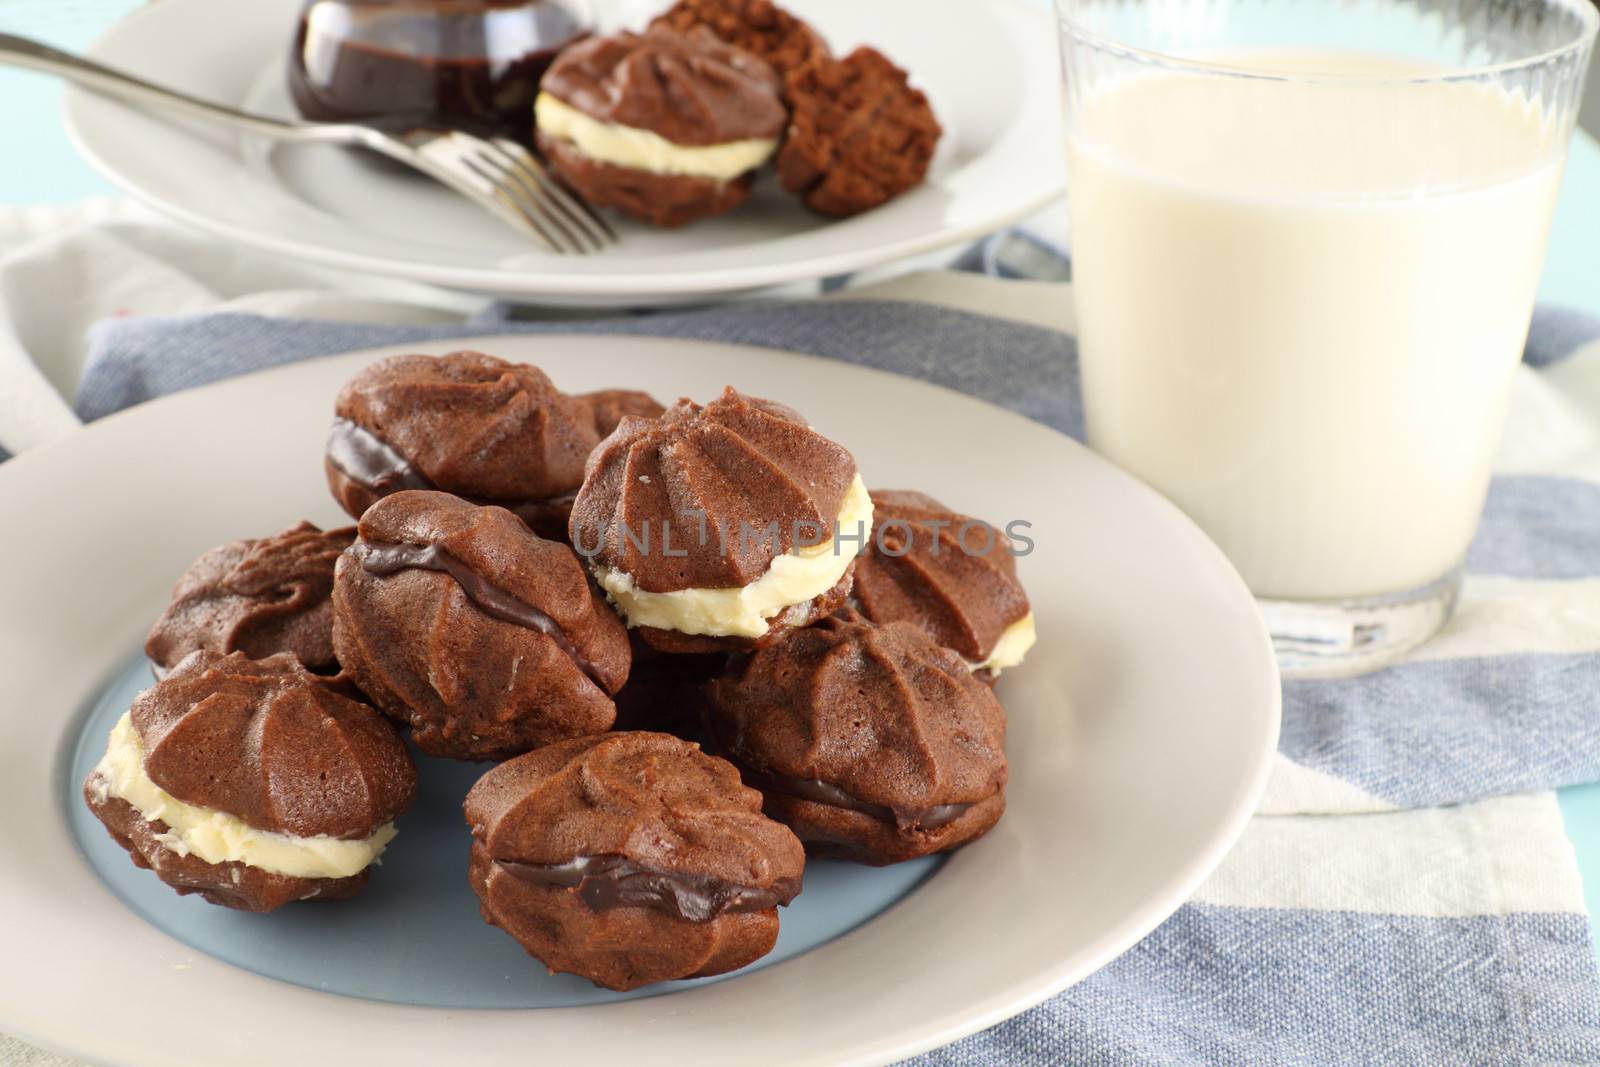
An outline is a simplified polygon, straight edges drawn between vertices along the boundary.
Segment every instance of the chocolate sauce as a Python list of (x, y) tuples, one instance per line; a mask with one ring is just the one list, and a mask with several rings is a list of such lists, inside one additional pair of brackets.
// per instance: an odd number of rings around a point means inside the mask
[(765, 911), (790, 902), (801, 890), (800, 879), (779, 879), (769, 888), (736, 885), (711, 876), (664, 871), (641, 866), (619, 855), (579, 857), (564, 864), (532, 864), (498, 859), (495, 863), (509, 874), (532, 885), (548, 888), (575, 889), (594, 912), (623, 907), (648, 907), (691, 922), (707, 922), (725, 913)]
[(752, 785), (765, 791), (777, 792), (804, 800), (866, 814), (885, 822), (891, 822), (899, 826), (925, 830), (937, 829), (952, 823), (972, 807), (972, 803), (941, 804), (921, 809), (894, 808), (865, 801), (837, 786), (821, 781), (745, 770), (745, 777)]
[(554, 619), (488, 580), (465, 563), (435, 544), (422, 545), (407, 543), (377, 545), (359, 540), (350, 551), (367, 572), (380, 576), (387, 576), (406, 569), (423, 569), (449, 574), (468, 597), (486, 614), (503, 621), (536, 631), (548, 637), (604, 692), (606, 688), (596, 668), (573, 644)]
[(382, 125), (463, 127), (498, 132), (524, 138), (530, 136), (539, 82), (560, 49), (593, 30), (582, 0), (308, 0), (290, 59), (290, 92), (303, 117), (315, 121), (379, 121)]
[(430, 490), (436, 488), (430, 480), (392, 447), (369, 431), (347, 419), (337, 419), (331, 428), (326, 447), (327, 459), (340, 471), (358, 485), (380, 496), (404, 490)]

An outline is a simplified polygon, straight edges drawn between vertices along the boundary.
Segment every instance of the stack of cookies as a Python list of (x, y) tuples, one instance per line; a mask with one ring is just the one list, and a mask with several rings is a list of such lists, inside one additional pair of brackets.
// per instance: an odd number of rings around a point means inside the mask
[(757, 173), (770, 163), (783, 187), (818, 214), (841, 219), (875, 208), (923, 182), (943, 131), (925, 94), (911, 86), (908, 73), (869, 46), (836, 58), (816, 29), (767, 0), (681, 0), (642, 32), (588, 38), (564, 48), (542, 80), (535, 107), (536, 145), (563, 181), (593, 206), (614, 208), (658, 226), (673, 227), (731, 211), (748, 198)]
[[(546, 964), (614, 989), (728, 972), (767, 954), (777, 938), (778, 910), (799, 895), (808, 853), (882, 866), (957, 848), (988, 832), (1005, 811), (1005, 715), (992, 686), (1034, 643), (1033, 619), (1005, 534), (915, 491), (869, 490), (852, 454), (782, 403), (736, 392), (665, 406), (636, 391), (564, 394), (539, 369), (477, 353), (386, 358), (362, 371), (340, 392), (325, 460), (328, 485), (358, 525), (325, 533), (307, 523), (209, 551), (183, 577), (146, 645), (159, 679), (121, 720), (84, 790), (89, 806), (136, 861), (179, 891), (252, 912), (356, 894), (416, 793), (412, 744), (421, 757), (494, 762), (465, 799), (470, 881), (485, 917)], [(796, 24), (776, 23), (763, 48), (804, 51)]]

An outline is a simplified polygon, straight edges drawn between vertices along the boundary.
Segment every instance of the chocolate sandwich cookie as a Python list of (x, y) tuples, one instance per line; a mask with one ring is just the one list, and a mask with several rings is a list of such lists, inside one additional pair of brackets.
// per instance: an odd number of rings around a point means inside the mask
[(631, 659), (624, 627), (588, 582), (582, 564), (567, 545), (537, 537), (516, 516), (500, 507), (481, 507), (441, 492), (406, 491), (379, 500), (361, 518), (358, 541), (338, 561), (334, 592), (334, 645), (348, 676), (389, 716), (412, 726), (412, 740), (428, 754), (468, 760), (503, 759), (546, 743), (609, 730), (615, 717), (614, 695), (627, 679)]
[(486, 921), (504, 930), (552, 971), (578, 974), (605, 988), (623, 991), (656, 982), (720, 974), (747, 965), (770, 951), (778, 934), (778, 909), (800, 893), (805, 853), (789, 830), (762, 815), (760, 794), (743, 786), (734, 767), (691, 744), (661, 733), (627, 732), (556, 743), (497, 766), (481, 777), (466, 797), (463, 811), (472, 834), (468, 876)]
[(829, 48), (820, 34), (807, 23), (769, 0), (680, 0), (650, 24), (686, 33), (703, 27), (727, 43), (765, 60), (783, 79), (811, 62), (830, 56)]
[(1027, 597), (1017, 577), (1012, 541), (1001, 531), (988, 523), (955, 512), (930, 496), (912, 491), (880, 490), (872, 492), (875, 526), (873, 540), (858, 560), (851, 600), (868, 620), (882, 624), (900, 620), (916, 624), (940, 644), (957, 652), (984, 681), (991, 681), (1005, 669), (1019, 665), (1035, 641), (1034, 621)]
[(644, 641), (638, 631), (632, 631), (632, 665), (627, 683), (616, 696), (617, 714), (615, 729), (659, 731), (699, 743), (705, 741), (704, 724), (705, 688), (708, 682), (722, 673), (727, 664), (728, 653), (675, 654), (658, 651)]
[(441, 356), (405, 355), (383, 359), (364, 369), (343, 387), (336, 402), (336, 419), (327, 442), (326, 473), (331, 491), (348, 513), (358, 519), (377, 499), (402, 490), (439, 489), (482, 504), (494, 504), (512, 510), (540, 534), (562, 538), (573, 495), (581, 483), (586, 457), (600, 440), (595, 413), (587, 402), (560, 392), (540, 369), (472, 351)]
[(561, 179), (591, 205), (614, 208), (658, 226), (673, 227), (729, 211), (748, 197), (754, 172), (772, 157), (788, 119), (776, 73), (761, 59), (729, 46), (704, 29), (685, 34), (658, 27), (642, 35), (623, 33), (581, 42), (565, 50), (544, 78), (536, 106), (537, 144)]
[(581, 394), (577, 398), (588, 404), (593, 412), (595, 429), (602, 440), (610, 435), (625, 417), (654, 418), (664, 413), (665, 409), (655, 398), (644, 392), (614, 389)]
[(878, 206), (923, 182), (943, 131), (925, 94), (909, 85), (908, 74), (877, 51), (863, 46), (842, 59), (820, 59), (789, 75), (784, 89), (793, 114), (775, 163), (780, 182), (812, 210), (833, 218), (849, 217)]
[(368, 869), (395, 835), (394, 820), (411, 805), (416, 789), (416, 773), (401, 738), (375, 710), (342, 694), (286, 653), (259, 659), (201, 650), (182, 660), (162, 681), (140, 695), (111, 732), (107, 752), (83, 785), (86, 803), (138, 866), (149, 869), (181, 894), (198, 893), (213, 904), (263, 913), (294, 901), (347, 899), (365, 887)]
[(626, 418), (590, 458), (586, 478), (573, 509), (569, 535), (598, 582), (628, 622), (651, 646), (666, 652), (706, 652), (754, 647), (793, 627), (808, 625), (842, 605), (850, 589), (855, 557), (870, 535), (871, 503), (849, 451), (811, 429), (802, 416), (784, 405), (729, 390), (706, 406), (683, 399), (655, 420)]
[(144, 649), (160, 675), (199, 648), (219, 653), (241, 652), (257, 660), (280, 652), (292, 654), (308, 669), (321, 674), (335, 674), (339, 668), (333, 652), (331, 595), (336, 558), (355, 540), (354, 526), (325, 532), (306, 521), (269, 537), (232, 542), (205, 553), (178, 580), (171, 603), (150, 632)]
[(736, 657), (728, 672), (707, 687), (712, 749), (738, 765), (747, 783), (763, 791), (767, 814), (791, 827), (810, 850), (879, 866), (956, 848), (988, 832), (1003, 814), (1007, 766), (1003, 748), (1006, 716), (990, 688), (975, 678), (963, 660), (910, 623), (872, 624), (847, 610), (810, 628), (788, 632), (780, 640), (745, 657)]

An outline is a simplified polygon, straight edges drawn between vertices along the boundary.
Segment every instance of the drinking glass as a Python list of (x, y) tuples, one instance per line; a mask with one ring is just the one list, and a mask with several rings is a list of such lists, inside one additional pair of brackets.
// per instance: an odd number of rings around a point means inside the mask
[(1352, 673), (1379, 665), (1434, 634), (1453, 610), (1466, 554), (1483, 508), (1512, 380), (1525, 341), (1561, 174), (1599, 18), (1588, 0), (1057, 0), (1064, 73), (1073, 263), (1087, 438), (1091, 446), (1171, 498), (1224, 550), (1261, 603), (1286, 673)]

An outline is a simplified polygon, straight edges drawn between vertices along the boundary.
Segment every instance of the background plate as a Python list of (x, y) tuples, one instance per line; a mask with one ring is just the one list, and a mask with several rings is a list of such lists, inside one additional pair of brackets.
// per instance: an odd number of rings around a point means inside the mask
[[(163, 212), (226, 237), (313, 262), (534, 301), (632, 304), (678, 302), (852, 271), (956, 243), (999, 228), (1045, 205), (1064, 191), (1056, 46), (1050, 14), (1021, 0), (807, 0), (800, 8), (841, 52), (871, 41), (912, 72), (933, 101), (946, 133), (929, 182), (879, 209), (846, 221), (829, 221), (807, 213), (767, 177), (750, 203), (729, 216), (670, 232), (624, 221), (622, 246), (594, 257), (559, 257), (529, 249), (527, 241), (450, 192), (386, 164), (374, 164), (343, 149), (271, 147), (258, 138), (139, 112), (75, 89), (66, 98), (69, 132), (90, 161), (124, 189)], [(95, 58), (206, 98), (289, 116), (283, 81), (300, 0), (165, 0), (140, 9), (105, 34), (90, 51)], [(665, 0), (644, 0), (647, 12), (667, 6)]]
[[(1144, 935), (1189, 896), (1244, 826), (1264, 784), (1277, 736), (1279, 687), (1269, 645), (1250, 596), (1218, 551), (1170, 504), (1061, 435), (1015, 415), (926, 384), (830, 361), (737, 347), (632, 338), (476, 338), (473, 347), (543, 365), (561, 387), (577, 392), (612, 385), (709, 398), (728, 383), (793, 404), (854, 451), (871, 486), (919, 488), (993, 522), (1029, 521), (1036, 551), (1018, 561), (1037, 614), (1041, 638), (1028, 663), (1002, 680), (1011, 768), (1007, 816), (989, 836), (952, 856), (887, 910), (842, 936), (772, 965), (638, 999), (527, 1010), (490, 1008), (518, 997), (439, 999), (454, 962), (429, 959), (425, 913), (342, 948), (327, 975), (366, 975), (373, 995), (478, 1007), (427, 1008), (320, 992), (225, 963), (192, 947), (210, 935), (152, 912), (77, 847), (74, 752), (86, 713), (124, 672), (178, 573), (206, 547), (272, 531), (304, 516), (327, 526), (340, 521), (320, 476), (321, 447), (338, 385), (379, 353), (352, 354), (238, 378), (138, 407), (0, 466), (0, 673), (6, 695), (0, 712), (0, 844), (0, 913), (10, 917), (0, 958), (0, 1028), (95, 1061), (149, 1065), (199, 1060), (244, 1065), (339, 1061), (410, 1065), (527, 1063), (530, 1050), (604, 1064), (642, 1055), (663, 1064), (884, 1063), (957, 1038), (1023, 1009), (1095, 970)], [(809, 884), (802, 903), (840, 895), (825, 917), (842, 928), (901, 892), (906, 873), (846, 869)], [(538, 986), (542, 970), (504, 945), (487, 948), (472, 979)], [(302, 959), (288, 972), (257, 954), (244, 965), (318, 985)], [(429, 858), (461, 878), (459, 853)], [(293, 917), (281, 936), (305, 937)], [(449, 341), (411, 350), (450, 351)]]

